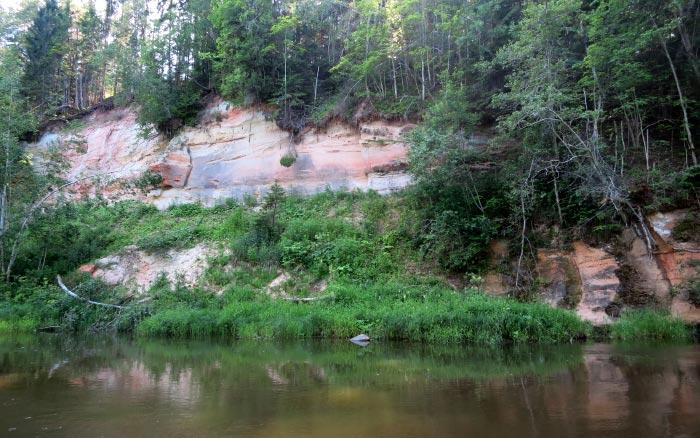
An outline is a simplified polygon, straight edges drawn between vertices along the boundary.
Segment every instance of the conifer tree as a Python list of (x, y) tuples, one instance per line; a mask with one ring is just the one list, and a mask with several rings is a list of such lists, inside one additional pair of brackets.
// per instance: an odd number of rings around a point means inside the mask
[(38, 107), (38, 111), (43, 114), (51, 114), (67, 103), (66, 87), (61, 74), (62, 60), (67, 50), (69, 35), (69, 29), (71, 21), (68, 6), (60, 7), (55, 0), (46, 0), (45, 4), (39, 10), (31, 25), (25, 34), (23, 39), (22, 50), (25, 66), (22, 84), (24, 94)]

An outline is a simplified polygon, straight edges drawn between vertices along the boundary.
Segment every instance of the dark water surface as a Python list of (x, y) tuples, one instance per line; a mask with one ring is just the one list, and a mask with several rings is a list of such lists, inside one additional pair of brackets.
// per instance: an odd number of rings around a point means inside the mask
[(700, 436), (700, 346), (632, 346), (597, 344), (547, 348), (487, 349), (374, 344), (364, 349), (348, 343), (297, 343), (291, 344), (137, 341), (121, 338), (71, 338), (59, 334), (21, 338), (0, 338), (0, 436), (15, 437), (342, 437), (559, 437), (566, 436), (625, 437)]

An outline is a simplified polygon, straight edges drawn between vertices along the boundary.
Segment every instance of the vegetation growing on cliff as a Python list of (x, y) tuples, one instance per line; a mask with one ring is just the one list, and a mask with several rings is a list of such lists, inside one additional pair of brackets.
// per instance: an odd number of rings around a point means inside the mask
[(646, 309), (640, 310), (632, 310), (623, 313), (619, 322), (612, 326), (611, 331), (612, 338), (624, 341), (653, 340), (656, 341), (686, 341), (689, 337), (689, 331), (683, 322), (663, 312)]

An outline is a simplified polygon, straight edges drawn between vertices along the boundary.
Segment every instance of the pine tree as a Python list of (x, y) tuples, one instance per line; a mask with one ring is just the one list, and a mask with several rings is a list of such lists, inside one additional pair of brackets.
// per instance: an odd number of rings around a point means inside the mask
[(60, 8), (56, 0), (46, 0), (45, 5), (40, 8), (30, 27), (25, 34), (22, 46), (22, 50), (25, 66), (22, 84), (23, 92), (35, 105), (39, 106), (39, 112), (45, 114), (52, 114), (62, 105), (67, 104), (67, 97), (61, 75), (61, 64), (69, 40), (70, 15), (68, 7)]

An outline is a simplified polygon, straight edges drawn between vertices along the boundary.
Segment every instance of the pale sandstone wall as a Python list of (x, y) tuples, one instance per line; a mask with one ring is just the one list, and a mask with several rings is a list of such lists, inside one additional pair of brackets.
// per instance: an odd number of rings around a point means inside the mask
[[(66, 179), (113, 172), (109, 175), (134, 179), (149, 169), (163, 176), (163, 187), (141, 197), (162, 209), (174, 203), (199, 202), (210, 205), (228, 198), (241, 198), (247, 194), (259, 195), (275, 182), (291, 190), (306, 193), (313, 193), (326, 189), (372, 189), (384, 194), (403, 187), (411, 181), (404, 169), (407, 152), (403, 137), (413, 126), (406, 123), (371, 122), (355, 127), (339, 122), (332, 123), (323, 130), (307, 130), (296, 144), (260, 110), (233, 107), (224, 102), (218, 102), (206, 109), (198, 126), (185, 128), (170, 141), (155, 135), (143, 140), (134, 110), (127, 108), (95, 113), (83, 119), (84, 125), (73, 132), (46, 132), (37, 144), (28, 147), (35, 156), (38, 167), (43, 164), (41, 157), (56, 147), (67, 160)], [(296, 162), (288, 168), (281, 165), (279, 160), (286, 154), (296, 155)], [(95, 189), (90, 183), (78, 185), (78, 192), (89, 193)], [(123, 198), (125, 194), (114, 194)]]

